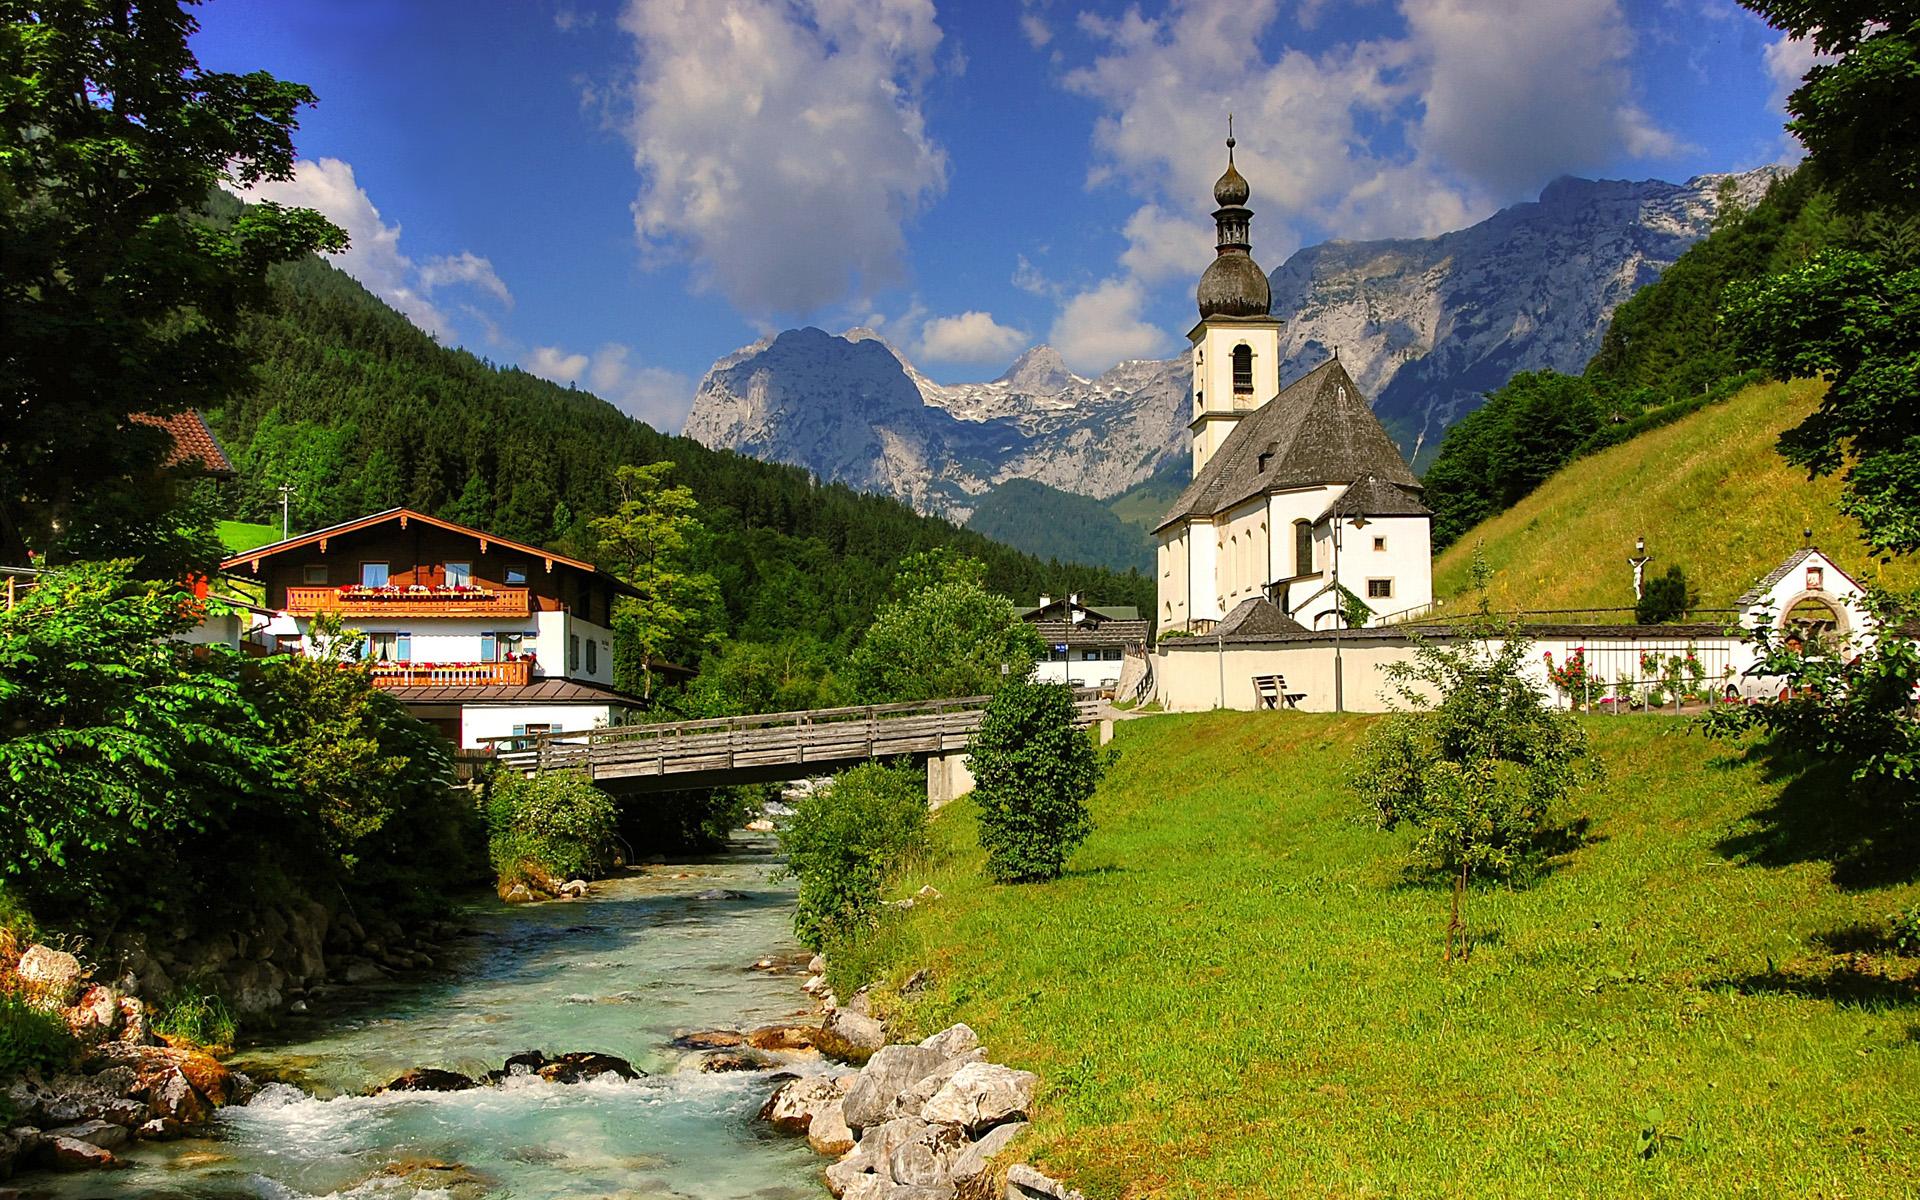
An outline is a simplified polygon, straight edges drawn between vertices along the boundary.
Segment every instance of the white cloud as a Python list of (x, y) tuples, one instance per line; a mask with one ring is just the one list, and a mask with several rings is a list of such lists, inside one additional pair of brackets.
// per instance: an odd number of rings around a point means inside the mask
[(631, 347), (610, 341), (591, 353), (571, 352), (556, 346), (537, 346), (523, 358), (521, 365), (529, 372), (557, 383), (581, 386), (635, 418), (671, 434), (679, 431), (691, 406), (695, 387), (694, 381), (678, 372), (633, 362)]
[(986, 311), (968, 311), (961, 314), (928, 319), (922, 327), (919, 352), (925, 358), (938, 361), (966, 363), (1005, 362), (1026, 348), (1031, 340), (1025, 332), (1000, 324)]
[(348, 250), (331, 257), (333, 262), (425, 331), (444, 341), (455, 340), (455, 330), (433, 294), (448, 287), (475, 288), (509, 308), (513, 297), (488, 260), (465, 251), (457, 255), (436, 257), (419, 266), (400, 249), (401, 226), (387, 224), (355, 177), (353, 166), (337, 158), (297, 161), (293, 179), (261, 182), (243, 193), (243, 197), (315, 209), (346, 231), (351, 241)]
[(1146, 289), (1138, 279), (1116, 276), (1067, 299), (1051, 328), (1048, 340), (1071, 369), (1086, 376), (1096, 375), (1121, 360), (1155, 357), (1165, 352), (1171, 341), (1163, 331), (1146, 322), (1141, 315), (1147, 300)]
[(1818, 53), (1810, 39), (1796, 39), (1783, 35), (1764, 46), (1763, 55), (1766, 70), (1773, 87), (1770, 104), (1784, 112), (1787, 99), (1791, 93), (1799, 88), (1805, 76), (1815, 65), (1832, 62), (1832, 57)]
[(1024, 255), (1018, 255), (1015, 269), (1010, 280), (1015, 288), (1036, 296), (1056, 296), (1062, 290)]
[(628, 0), (620, 25), (635, 40), (636, 62), (627, 93), (632, 107), (619, 119), (643, 182), (633, 208), (636, 234), (646, 254), (683, 253), (691, 257), (699, 286), (719, 292), (746, 314), (799, 316), (869, 295), (904, 278), (904, 227), (946, 184), (946, 157), (927, 132), (919, 97), (942, 39), (931, 0), (735, 0), (723, 7), (676, 0)]
[(1052, 29), (1043, 12), (1047, 0), (1022, 0), (1018, 23), (1023, 37), (1033, 49), (1042, 49), (1054, 39)]
[(1177, 278), (1193, 279), (1215, 254), (1215, 232), (1202, 221), (1171, 213), (1154, 204), (1147, 204), (1138, 209), (1128, 220), (1123, 230), (1129, 245), (1120, 258), (1121, 263), (1130, 273), (1149, 284)]
[(1682, 147), (1675, 137), (1656, 126), (1632, 100), (1633, 37), (1616, 0), (1403, 0), (1402, 9), (1425, 72), (1415, 144), (1433, 161), (1491, 190), (1497, 198), (1510, 198), (1558, 173), (1592, 169), (1621, 152), (1649, 160), (1670, 157)]

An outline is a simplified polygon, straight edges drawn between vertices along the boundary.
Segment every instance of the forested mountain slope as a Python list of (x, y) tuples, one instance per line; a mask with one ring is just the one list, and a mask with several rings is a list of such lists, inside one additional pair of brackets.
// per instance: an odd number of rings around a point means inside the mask
[(1482, 523), (1435, 560), (1435, 593), (1457, 606), (1467, 589), (1474, 545), (1482, 543), (1495, 575), (1490, 589), (1495, 609), (1631, 608), (1634, 602), (1629, 558), (1637, 537), (1645, 537), (1653, 574), (1681, 565), (1706, 608), (1729, 609), (1740, 594), (1802, 544), (1804, 530), (1857, 579), (1900, 587), (1920, 586), (1920, 563), (1899, 559), (1883, 568), (1867, 555), (1856, 524), (1838, 512), (1839, 481), (1831, 476), (1810, 481), (1774, 451), (1779, 432), (1801, 421), (1816, 405), (1825, 385), (1812, 381), (1758, 384), (1672, 423), (1568, 465), (1510, 509)]
[(230, 517), (278, 521), (278, 484), (296, 485), (295, 528), (313, 528), (397, 503), (555, 548), (590, 554), (585, 522), (610, 508), (613, 474), (620, 464), (673, 460), (679, 481), (692, 486), (712, 537), (700, 556), (721, 584), (730, 636), (761, 639), (806, 635), (843, 646), (868, 621), (902, 554), (947, 545), (987, 562), (990, 586), (1014, 598), (1076, 590), (1103, 603), (1152, 606), (1152, 579), (1093, 567), (1049, 565), (885, 498), (816, 482), (802, 469), (765, 463), (657, 432), (596, 397), (438, 345), (342, 272), (314, 259), (277, 270), (272, 308), (249, 318), (244, 336), (258, 358), (258, 385), (241, 401), (208, 416), (241, 471)]

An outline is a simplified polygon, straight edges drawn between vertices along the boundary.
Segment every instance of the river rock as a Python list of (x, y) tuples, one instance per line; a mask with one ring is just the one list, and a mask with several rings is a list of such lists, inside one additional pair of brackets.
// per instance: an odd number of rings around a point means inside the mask
[(853, 1149), (856, 1144), (855, 1134), (845, 1120), (843, 1103), (838, 1100), (819, 1109), (811, 1122), (807, 1132), (810, 1147), (817, 1153), (824, 1155), (842, 1155)]
[(74, 1004), (62, 1014), (73, 1037), (83, 1045), (90, 1046), (111, 1039), (117, 1030), (121, 1015), (120, 1003), (121, 995), (113, 987), (96, 984), (85, 989)]
[(921, 1046), (896, 1045), (883, 1047), (873, 1054), (846, 1097), (845, 1108), (846, 1121), (854, 1128), (863, 1129), (880, 1124), (884, 1120), (894, 1099), (941, 1064), (942, 1059), (938, 1052)]
[(919, 1042), (922, 1047), (937, 1051), (944, 1058), (955, 1058), (979, 1048), (981, 1044), (976, 1033), (964, 1023), (958, 1023)]
[(826, 962), (823, 956), (815, 953), (806, 964), (806, 970), (809, 975), (818, 976), (824, 975), (826, 971)]
[(155, 1141), (164, 1141), (175, 1140), (185, 1136), (189, 1128), (179, 1121), (162, 1117), (157, 1117), (142, 1124), (133, 1131), (134, 1136), (140, 1140)]
[(696, 894), (693, 898), (702, 901), (732, 901), (745, 900), (749, 898), (747, 894), (735, 889), (716, 888), (706, 890)]
[(477, 1081), (461, 1073), (437, 1068), (419, 1068), (404, 1073), (377, 1090), (376, 1094), (384, 1092), (449, 1092), (466, 1090), (478, 1086)]
[(836, 1057), (850, 1059), (866, 1059), (886, 1045), (885, 1029), (878, 1020), (837, 1008), (826, 1021), (820, 1049)]
[(818, 1114), (830, 1106), (838, 1106), (843, 1093), (833, 1080), (818, 1076), (794, 1079), (774, 1092), (759, 1112), (759, 1119), (767, 1122), (780, 1132), (792, 1134), (807, 1133)]
[(903, 982), (899, 990), (901, 995), (913, 995), (924, 991), (933, 984), (933, 975), (931, 971), (923, 968), (915, 971)]
[(886, 1117), (911, 1116), (920, 1117), (927, 1102), (948, 1083), (961, 1067), (971, 1062), (984, 1061), (985, 1051), (976, 1047), (963, 1054), (946, 1060), (895, 1097), (888, 1109)]
[(589, 894), (589, 886), (586, 881), (579, 879), (573, 879), (562, 884), (559, 890), (561, 895), (571, 898), (583, 898)]
[(873, 1177), (876, 1161), (874, 1155), (855, 1144), (837, 1161), (826, 1168), (824, 1175), (826, 1185), (831, 1195), (843, 1200), (850, 1188), (865, 1179)]
[(745, 1036), (746, 1043), (757, 1050), (792, 1053), (814, 1049), (821, 1033), (820, 1027), (796, 1025), (772, 1025), (753, 1030)]
[(210, 1105), (192, 1086), (185, 1074), (177, 1068), (169, 1068), (163, 1075), (147, 1084), (146, 1093), (153, 1116), (187, 1125), (196, 1125), (206, 1120), (210, 1114)]
[(1084, 1195), (1045, 1175), (1026, 1164), (1015, 1164), (1008, 1171), (1005, 1200), (1086, 1200)]
[(685, 1057), (678, 1066), (678, 1070), (712, 1074), (744, 1072), (766, 1070), (778, 1065), (777, 1061), (757, 1051), (747, 1048), (695, 1052)]
[(953, 1163), (969, 1144), (965, 1135), (956, 1126), (928, 1125), (910, 1139), (894, 1149), (888, 1158), (889, 1172), (895, 1183), (921, 1187), (946, 1186), (951, 1192), (950, 1171)]
[(122, 1145), (128, 1140), (129, 1134), (125, 1127), (103, 1120), (96, 1119), (47, 1130), (46, 1136), (53, 1139), (70, 1139), (89, 1143), (100, 1148), (109, 1150)]
[(57, 1171), (75, 1171), (113, 1167), (117, 1161), (114, 1155), (107, 1149), (79, 1139), (48, 1136), (41, 1145), (38, 1155), (46, 1165)]
[(959, 1126), (975, 1136), (1008, 1120), (1025, 1120), (1031, 1111), (1036, 1075), (996, 1064), (975, 1062), (965, 1064), (922, 1108), (922, 1117), (931, 1122)]
[(902, 1185), (878, 1175), (864, 1175), (844, 1193), (844, 1200), (953, 1200), (956, 1194), (952, 1185), (930, 1186)]
[(639, 1079), (643, 1074), (625, 1060), (611, 1055), (595, 1052), (570, 1052), (551, 1059), (538, 1051), (527, 1051), (510, 1057), (501, 1071), (488, 1074), (489, 1081), (521, 1073), (534, 1074), (549, 1082), (563, 1084), (587, 1082), (605, 1075), (613, 1075), (625, 1080)]
[[(133, 1093), (151, 1101), (153, 1085), (164, 1081), (171, 1070), (180, 1073), (211, 1106), (217, 1108), (234, 1101), (248, 1086), (243, 1078), (201, 1050), (168, 1046), (136, 1046), (123, 1043), (110, 1043), (99, 1048), (89, 1062), (127, 1068), (134, 1074)], [(105, 1070), (96, 1072), (96, 1080), (107, 1074)]]
[(73, 954), (36, 943), (30, 946), (13, 969), (33, 999), (52, 1008), (71, 1006), (79, 996), (87, 973)]
[(729, 1030), (712, 1030), (677, 1035), (670, 1043), (674, 1048), (685, 1050), (731, 1049), (743, 1045), (746, 1039), (742, 1033)]
[(967, 1145), (952, 1162), (949, 1177), (952, 1183), (963, 1197), (977, 1197), (981, 1200), (988, 1200), (984, 1186), (991, 1179), (991, 1160), (1004, 1150), (1027, 1126), (1027, 1122), (1011, 1121), (992, 1128), (978, 1141)]

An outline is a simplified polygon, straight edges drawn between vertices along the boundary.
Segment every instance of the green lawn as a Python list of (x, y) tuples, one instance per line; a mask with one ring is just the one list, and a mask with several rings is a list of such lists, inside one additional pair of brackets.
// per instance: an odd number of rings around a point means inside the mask
[(1816, 381), (1756, 385), (1674, 423), (1568, 465), (1513, 508), (1480, 524), (1435, 560), (1434, 593), (1451, 600), (1466, 592), (1473, 545), (1482, 540), (1496, 575), (1490, 587), (1496, 609), (1633, 607), (1631, 571), (1626, 562), (1638, 536), (1646, 537), (1655, 574), (1676, 563), (1685, 570), (1707, 608), (1732, 608), (1735, 598), (1802, 544), (1803, 530), (1859, 579), (1895, 587), (1920, 587), (1920, 557), (1877, 565), (1859, 540), (1857, 524), (1838, 512), (1839, 480), (1832, 476), (1810, 481), (1776, 453), (1777, 435), (1812, 412), (1825, 389)]
[[(1596, 719), (1588, 725), (1611, 779), (1580, 798), (1593, 838), (1530, 891), (1478, 890), (1468, 909), (1479, 942), (1470, 963), (1448, 969), (1439, 960), (1447, 893), (1402, 878), (1407, 837), (1371, 829), (1340, 782), (1367, 717), (1218, 713), (1121, 722), (1115, 767), (1094, 802), (1098, 828), (1061, 882), (1002, 888), (984, 882), (967, 801), (936, 817), (934, 860), (899, 885), (935, 884), (946, 898), (890, 920), (866, 946), (834, 959), (841, 996), (870, 976), (911, 1030), (967, 1020), (997, 1058), (1042, 1074), (1040, 1111), (1022, 1152), (1094, 1197), (1411, 1196), (1887, 1196), (1920, 1194), (1920, 964), (1871, 951), (1851, 959), (1820, 942), (1920, 899), (1915, 882), (1846, 890), (1800, 839), (1826, 810), (1822, 797), (1790, 794), (1664, 718)], [(921, 965), (934, 970), (934, 987), (904, 1001), (887, 991)]]
[(236, 554), (281, 540), (279, 525), (232, 521), (219, 521), (216, 529), (217, 535), (229, 554)]

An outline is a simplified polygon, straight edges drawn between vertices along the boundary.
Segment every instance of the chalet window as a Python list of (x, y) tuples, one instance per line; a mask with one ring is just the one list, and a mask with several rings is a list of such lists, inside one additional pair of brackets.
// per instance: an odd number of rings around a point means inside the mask
[(385, 587), (389, 581), (389, 563), (384, 561), (377, 562), (361, 562), (360, 567), (360, 582), (363, 587)]
[(470, 562), (459, 562), (449, 561), (444, 564), (445, 582), (447, 586), (463, 586), (470, 585), (472, 581), (472, 566)]
[(1314, 569), (1313, 531), (1311, 523), (1305, 520), (1297, 520), (1294, 524), (1294, 575), (1303, 576), (1312, 574)]
[(581, 664), (581, 637), (577, 634), (569, 635), (568, 659), (568, 671), (579, 671)]
[(329, 580), (329, 573), (328, 566), (323, 563), (312, 563), (303, 565), (303, 583), (308, 586), (325, 586)]
[(512, 661), (525, 653), (525, 635), (519, 632), (504, 631), (482, 634), (482, 661), (495, 662)]
[(1381, 599), (1392, 598), (1392, 579), (1376, 579), (1367, 580), (1367, 594), (1369, 599)]
[(553, 728), (552, 723), (530, 723), (512, 726), (512, 735), (516, 741), (512, 744), (514, 749), (523, 749), (530, 748), (534, 737), (552, 732)]
[(528, 578), (528, 565), (524, 562), (513, 562), (505, 565), (503, 569), (504, 583), (511, 585), (524, 585)]
[(410, 633), (374, 632), (366, 635), (364, 651), (366, 657), (380, 662), (401, 662), (410, 660)]
[(1243, 343), (1234, 347), (1232, 354), (1232, 389), (1237, 394), (1253, 392), (1253, 353), (1250, 347)]
[(1385, 551), (1387, 547), (1386, 538), (1381, 536), (1377, 536), (1373, 538), (1373, 549), (1376, 551)]
[(586, 671), (590, 674), (598, 674), (598, 648), (599, 644), (597, 640), (589, 638), (585, 642), (586, 659)]

